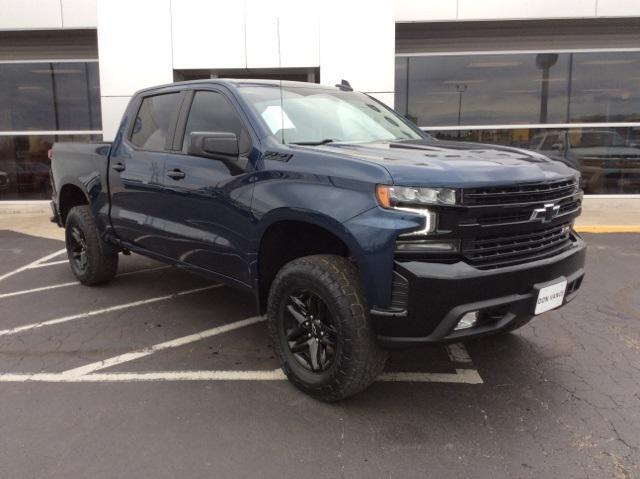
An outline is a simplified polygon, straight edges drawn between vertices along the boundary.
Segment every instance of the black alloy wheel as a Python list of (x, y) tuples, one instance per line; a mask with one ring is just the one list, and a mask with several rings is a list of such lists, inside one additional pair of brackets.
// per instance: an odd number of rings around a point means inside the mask
[(323, 254), (302, 257), (293, 260), (281, 268), (270, 287), (267, 316), (271, 339), (285, 374), (296, 387), (313, 397), (325, 401), (338, 401), (358, 393), (370, 385), (382, 370), (386, 359), (386, 352), (380, 348), (368, 312), (369, 310), (357, 267), (348, 258)]
[(311, 291), (306, 290), (290, 295), (288, 299), (283, 325), (290, 352), (303, 367), (312, 372), (325, 372), (334, 364), (338, 346), (338, 333), (329, 309), (320, 296)]
[(68, 250), (70, 258), (73, 262), (78, 271), (85, 271), (87, 267), (87, 241), (82, 231), (75, 225), (70, 228), (68, 240)]
[(99, 236), (94, 217), (88, 205), (80, 205), (72, 208), (67, 215), (65, 223), (65, 240), (68, 257), (72, 272), (82, 284), (91, 286), (106, 283), (116, 274), (118, 266), (118, 252), (102, 241)]

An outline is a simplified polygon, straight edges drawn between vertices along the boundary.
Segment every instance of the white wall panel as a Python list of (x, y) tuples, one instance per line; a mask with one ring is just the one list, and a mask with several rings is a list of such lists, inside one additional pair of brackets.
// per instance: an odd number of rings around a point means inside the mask
[(103, 141), (112, 141), (115, 137), (123, 114), (131, 97), (126, 96), (122, 97), (101, 97), (101, 105), (103, 128)]
[(597, 15), (600, 16), (624, 17), (633, 16), (640, 16), (640, 0), (599, 0), (597, 4)]
[(128, 96), (142, 88), (173, 81), (171, 54), (171, 36), (170, 5), (169, 0), (98, 0), (98, 39), (101, 87), (101, 96)]
[(70, 28), (97, 28), (97, 0), (61, 0), (63, 26), (65, 29)]
[[(270, 68), (279, 66), (286, 67), (297, 67), (316, 66), (320, 65), (319, 54), (319, 18), (310, 0), (297, 1), (293, 0), (275, 0), (268, 2), (261, 0), (246, 0), (246, 34), (247, 68)], [(280, 59), (278, 49), (278, 22), (280, 37)]]
[(509, 19), (566, 18), (593, 17), (596, 11), (596, 0), (480, 0), (458, 0), (458, 20), (490, 20)]
[(455, 20), (457, 15), (457, 4), (458, 0), (395, 0), (395, 20), (398, 22), (420, 22), (450, 20)]
[(246, 68), (245, 29), (245, 21), (244, 0), (172, 0), (171, 5), (172, 14), (173, 64), (174, 69), (241, 68)]
[(54, 29), (62, 28), (62, 18), (60, 4), (60, 0), (0, 0), (0, 30)]
[(356, 90), (371, 92), (393, 92), (394, 86), (395, 25), (394, 18), (394, 0), (378, 0), (374, 3), (364, 0), (353, 0), (349, 1), (331, 0), (323, 4), (320, 25), (320, 67), (321, 82), (325, 84), (334, 84), (346, 78)]

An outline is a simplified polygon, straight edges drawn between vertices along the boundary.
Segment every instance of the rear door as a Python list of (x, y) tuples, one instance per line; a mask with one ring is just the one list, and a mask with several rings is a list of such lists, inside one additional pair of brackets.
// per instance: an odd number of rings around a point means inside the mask
[(163, 240), (163, 207), (160, 197), (162, 191), (165, 165), (168, 153), (171, 148), (178, 116), (184, 93), (180, 92), (171, 92), (160, 94), (152, 94), (141, 98), (137, 106), (135, 118), (118, 147), (112, 150), (109, 165), (109, 180), (111, 196), (111, 221), (119, 238), (133, 246), (161, 254), (167, 255), (166, 244)]
[[(249, 286), (249, 262), (248, 257), (251, 220), (251, 198), (253, 187), (250, 164), (248, 160), (252, 144), (245, 122), (231, 99), (221, 90), (190, 91), (186, 96), (174, 141), (174, 152), (167, 156), (163, 181), (163, 209), (165, 233), (170, 242), (170, 256), (183, 263), (232, 279)], [(239, 161), (232, 165), (221, 160), (187, 155), (191, 132), (230, 132), (236, 134), (239, 141)]]

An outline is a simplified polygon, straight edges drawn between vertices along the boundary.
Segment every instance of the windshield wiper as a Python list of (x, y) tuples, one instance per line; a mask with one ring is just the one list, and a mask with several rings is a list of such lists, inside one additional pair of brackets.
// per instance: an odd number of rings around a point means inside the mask
[(312, 142), (290, 142), (289, 144), (297, 145), (310, 146), (317, 146), (335, 142), (336, 140), (328, 138), (320, 141)]

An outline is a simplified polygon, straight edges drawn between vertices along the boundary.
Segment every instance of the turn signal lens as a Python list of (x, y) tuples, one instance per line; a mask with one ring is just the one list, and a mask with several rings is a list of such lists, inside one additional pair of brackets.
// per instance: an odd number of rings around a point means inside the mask
[(392, 208), (391, 204), (390, 187), (385, 185), (377, 185), (376, 190), (376, 195), (379, 203), (382, 207), (387, 208)]

